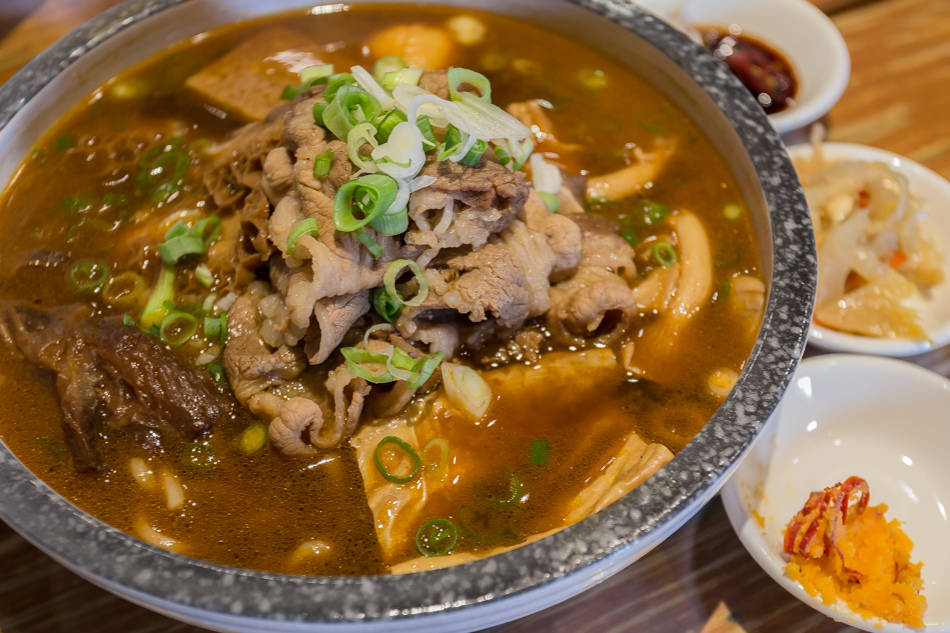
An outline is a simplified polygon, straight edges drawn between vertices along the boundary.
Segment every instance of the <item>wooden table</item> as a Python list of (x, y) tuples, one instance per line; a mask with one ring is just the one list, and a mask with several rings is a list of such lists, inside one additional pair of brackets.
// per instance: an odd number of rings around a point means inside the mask
[[(733, 533), (718, 497), (663, 544), (631, 567), (585, 593), (548, 610), (498, 628), (498, 633), (623, 633), (719, 633), (793, 631), (800, 633), (830, 633), (856, 630), (827, 618), (788, 595), (759, 568)], [(855, 4), (850, 0), (815, 0), (815, 4), (833, 11), (832, 18), (845, 37), (852, 57), (853, 75), (844, 97), (825, 119), (832, 140), (869, 144), (909, 156), (950, 179), (950, 66), (950, 3), (945, 0), (880, 0)], [(0, 523), (0, 633), (68, 632), (133, 633), (200, 631), (118, 599), (66, 570)], [(117, 3), (113, 0), (46, 0), (0, 43), (0, 82), (61, 35), (95, 13)], [(913, 360), (950, 377), (950, 351), (938, 351)]]

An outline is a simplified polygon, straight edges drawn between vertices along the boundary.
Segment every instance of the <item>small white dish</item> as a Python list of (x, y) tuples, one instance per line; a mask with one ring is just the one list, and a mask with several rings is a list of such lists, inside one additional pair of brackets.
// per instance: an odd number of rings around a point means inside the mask
[[(933, 236), (938, 248), (945, 254), (944, 265), (945, 280), (931, 289), (929, 295), (913, 305), (919, 309), (922, 327), (930, 335), (930, 340), (876, 338), (844, 333), (812, 323), (809, 334), (809, 342), (820, 348), (831, 351), (860, 353), (899, 357), (922, 354), (950, 343), (950, 182), (917, 162), (881, 149), (856, 144), (836, 143), (824, 143), (822, 147), (826, 157), (833, 160), (859, 160), (885, 163), (908, 178), (911, 190), (921, 203), (921, 207), (927, 216), (923, 222), (927, 232)], [(809, 158), (813, 150), (810, 144), (803, 143), (788, 147), (788, 153), (793, 160)]]
[(760, 40), (783, 55), (791, 64), (799, 83), (795, 104), (784, 111), (769, 115), (769, 120), (779, 133), (786, 134), (801, 128), (818, 119), (830, 110), (843, 94), (850, 77), (850, 57), (846, 43), (834, 24), (818, 9), (806, 0), (639, 0), (639, 4), (679, 27), (691, 26), (728, 28), (732, 24), (738, 25), (744, 35)]
[(950, 633), (950, 504), (950, 462), (946, 455), (950, 440), (950, 380), (906, 361), (853, 355), (829, 355), (803, 360), (779, 408), (722, 492), (725, 509), (739, 538), (759, 565), (792, 595), (830, 617), (867, 631), (905, 633), (915, 630), (901, 625), (861, 618), (842, 605), (826, 606), (783, 573), (787, 560), (783, 552), (783, 534), (788, 521), (800, 510), (811, 493), (858, 475), (868, 481), (871, 505), (888, 504), (887, 519), (898, 519), (914, 544), (910, 560), (923, 563), (924, 594), (929, 604), (924, 616), (927, 633)]

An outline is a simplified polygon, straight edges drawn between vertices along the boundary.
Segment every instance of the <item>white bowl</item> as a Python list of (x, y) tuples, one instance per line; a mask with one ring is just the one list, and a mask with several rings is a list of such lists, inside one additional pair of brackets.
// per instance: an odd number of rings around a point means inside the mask
[(691, 26), (710, 26), (724, 28), (734, 24), (741, 28), (743, 34), (762, 41), (781, 53), (792, 65), (799, 83), (795, 105), (781, 112), (769, 115), (768, 119), (780, 134), (787, 134), (818, 119), (830, 110), (843, 94), (850, 77), (850, 58), (846, 43), (834, 24), (819, 10), (806, 0), (640, 0), (640, 4), (671, 22)]
[[(844, 333), (812, 323), (808, 341), (818, 347), (831, 351), (863, 353), (899, 357), (920, 354), (950, 344), (950, 182), (913, 160), (879, 149), (856, 144), (824, 143), (823, 150), (828, 159), (857, 160), (884, 162), (908, 178), (912, 192), (919, 200), (927, 216), (923, 221), (926, 232), (934, 237), (938, 247), (945, 255), (944, 265), (945, 281), (931, 289), (930, 294), (914, 304), (919, 309), (923, 328), (931, 336), (930, 340), (876, 338)], [(810, 157), (813, 149), (810, 144), (798, 144), (788, 148), (789, 155), (794, 160)]]
[[(914, 542), (911, 560), (923, 563), (924, 594), (929, 605), (924, 617), (928, 633), (950, 633), (950, 521), (946, 510), (950, 507), (950, 460), (946, 459), (950, 440), (950, 380), (906, 361), (851, 355), (827, 355), (803, 360), (781, 405), (746, 458), (723, 489), (722, 498), (731, 523), (748, 551), (767, 573), (797, 598), (828, 616), (864, 630), (894, 633), (914, 630), (900, 625), (861, 618), (843, 606), (826, 606), (784, 574), (783, 533), (788, 521), (801, 509), (810, 494), (854, 475), (868, 480), (871, 505), (888, 504), (887, 518), (903, 521), (903, 529)], [(756, 517), (765, 520), (761, 527)]]

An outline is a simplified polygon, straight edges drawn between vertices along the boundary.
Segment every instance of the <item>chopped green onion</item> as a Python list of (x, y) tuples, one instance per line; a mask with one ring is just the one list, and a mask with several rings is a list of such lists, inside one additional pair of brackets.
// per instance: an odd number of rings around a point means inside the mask
[[(423, 466), (426, 471), (431, 472), (434, 476), (439, 477), (445, 473), (447, 467), (449, 455), (449, 444), (448, 440), (442, 437), (435, 437), (427, 441), (422, 451)], [(437, 462), (429, 459), (429, 452), (434, 448), (439, 450), (439, 458)]]
[(510, 142), (511, 146), (512, 167), (513, 171), (519, 171), (525, 163), (529, 159), (534, 148), (534, 142), (529, 138), (521, 142), (515, 141)]
[(195, 277), (202, 286), (209, 288), (215, 283), (215, 279), (209, 267), (205, 264), (199, 264), (195, 270)]
[(128, 314), (123, 314), (123, 325), (131, 327), (138, 327), (133, 317)]
[(173, 265), (182, 257), (195, 254), (202, 254), (207, 252), (208, 246), (221, 234), (221, 219), (215, 215), (196, 221), (193, 227), (189, 227), (180, 219), (166, 234), (165, 241), (157, 246), (163, 261), (167, 265)]
[(376, 288), (373, 293), (373, 306), (375, 310), (382, 318), (391, 323), (397, 318), (402, 309), (402, 304), (391, 297), (385, 287), (381, 286)]
[(219, 340), (223, 343), (226, 342), (227, 332), (227, 313), (214, 317), (205, 316), (203, 320), (204, 332), (204, 337), (209, 340)]
[(327, 78), (327, 87), (322, 96), (328, 104), (336, 97), (338, 91), (345, 86), (354, 86), (357, 82), (351, 73), (338, 73), (332, 75)]
[(554, 213), (558, 210), (560, 203), (558, 196), (554, 194), (546, 192), (538, 192), (550, 212)]
[(491, 499), (486, 499), (487, 502), (493, 505), (502, 506), (512, 506), (516, 504), (521, 500), (522, 494), (522, 485), (520, 479), (515, 472), (510, 472), (509, 489), (509, 496), (506, 498), (501, 500)]
[(268, 429), (263, 423), (254, 423), (245, 429), (239, 437), (237, 443), (241, 451), (247, 455), (251, 455), (259, 451), (265, 446), (268, 436)]
[(653, 256), (659, 264), (665, 268), (669, 268), (675, 264), (677, 260), (676, 252), (669, 243), (660, 241), (654, 244), (652, 248), (652, 252)]
[[(375, 449), (373, 455), (376, 466), (383, 478), (392, 483), (403, 484), (410, 482), (416, 476), (420, 469), (421, 463), (421, 459), (413, 447), (402, 439), (395, 436), (387, 436), (381, 440)], [(402, 450), (408, 457), (412, 464), (410, 472), (405, 476), (399, 476), (389, 471), (383, 463), (380, 455), (380, 451), (384, 446), (392, 444)]]
[(363, 122), (375, 121), (381, 110), (380, 103), (369, 93), (356, 85), (343, 85), (337, 92), (323, 113), (323, 125), (340, 139), (347, 139), (350, 130), (355, 126)]
[(426, 355), (417, 360), (411, 371), (412, 376), (407, 381), (407, 386), (411, 389), (417, 389), (427, 382), (428, 380), (442, 361), (444, 357), (443, 352), (435, 352)]
[[(394, 179), (382, 174), (369, 174), (345, 182), (337, 191), (334, 203), (334, 223), (337, 230), (347, 232), (351, 232), (368, 224), (380, 214), (388, 210), (395, 199), (399, 187)], [(362, 220), (354, 216), (354, 210), (358, 210), (363, 216)]]
[[(395, 379), (390, 371), (386, 367), (388, 360), (387, 356), (383, 354), (375, 354), (364, 348), (352, 347), (342, 347), (338, 349), (342, 354), (347, 362), (347, 370), (351, 373), (371, 383), (378, 384), (393, 382)], [(386, 370), (381, 373), (373, 373), (363, 366), (365, 364), (381, 365)]]
[(628, 228), (620, 230), (620, 234), (630, 245), (636, 245), (640, 241), (638, 236), (634, 230)]
[(407, 207), (392, 212), (388, 212), (378, 215), (371, 221), (370, 226), (380, 233), (385, 235), (392, 236), (402, 234), (407, 230), (409, 221)]
[(54, 149), (57, 151), (64, 151), (68, 149), (72, 148), (76, 146), (76, 142), (71, 136), (67, 135), (63, 135), (57, 139), (54, 143)]
[(383, 80), (386, 74), (395, 73), (404, 69), (408, 68), (408, 64), (402, 58), (395, 55), (384, 55), (377, 60), (373, 67), (372, 73), (373, 77), (379, 81)]
[(382, 144), (388, 141), (393, 129), (399, 123), (407, 121), (406, 114), (396, 108), (385, 113), (376, 125), (377, 132), (375, 137), (378, 142)]
[[(429, 288), (428, 282), (423, 274), (421, 269), (417, 263), (411, 260), (403, 259), (397, 259), (390, 264), (384, 276), (384, 281), (385, 287), (392, 299), (403, 305), (412, 307), (420, 305), (424, 301), (428, 294)], [(396, 288), (395, 284), (399, 273), (407, 266), (418, 281), (418, 291), (415, 296), (409, 300), (405, 300)]]
[(104, 262), (96, 260), (85, 260), (75, 264), (68, 270), (67, 277), (73, 287), (77, 290), (83, 292), (95, 291), (100, 288), (109, 279), (110, 273), (110, 268), (108, 264)]
[(453, 125), (450, 125), (438, 148), (437, 160), (441, 162), (459, 153), (464, 144), (461, 131)]
[(532, 464), (540, 466), (546, 466), (548, 462), (551, 448), (551, 443), (547, 440), (536, 440), (531, 443), (529, 451), (529, 459)]
[(380, 80), (380, 85), (385, 89), (391, 91), (397, 86), (401, 84), (409, 84), (415, 86), (419, 85), (424, 69), (420, 68), (406, 68), (395, 72), (386, 72)]
[(473, 87), (478, 91), (480, 100), (491, 103), (491, 88), (490, 83), (485, 76), (477, 72), (463, 68), (450, 68), (447, 73), (449, 92), (451, 101), (461, 101), (461, 87), (466, 84)]
[(302, 84), (308, 87), (315, 85), (321, 80), (325, 80), (330, 76), (334, 74), (334, 64), (324, 64), (306, 67), (299, 73), (299, 77)]
[(347, 154), (350, 159), (359, 170), (371, 173), (378, 171), (374, 160), (369, 156), (365, 156), (359, 152), (364, 144), (368, 144), (374, 149), (379, 146), (375, 138), (377, 131), (374, 125), (368, 122), (363, 122), (352, 127), (348, 132), (346, 137), (347, 147)]
[(476, 420), (481, 419), (487, 411), (492, 401), (492, 391), (488, 384), (476, 370), (462, 364), (447, 362), (442, 365), (443, 388), (450, 403)]
[(647, 200), (644, 203), (646, 216), (645, 217), (647, 224), (652, 225), (660, 223), (667, 218), (670, 212), (669, 208), (665, 205)]
[(741, 207), (737, 204), (726, 204), (723, 209), (723, 214), (726, 219), (733, 221), (738, 219), (742, 216), (742, 211)]
[(166, 303), (171, 301), (174, 295), (175, 267), (168, 265), (162, 265), (155, 287), (146, 303), (140, 318), (140, 325), (146, 328), (161, 323), (168, 311)]
[(730, 294), (732, 287), (732, 283), (728, 280), (724, 280), (722, 283), (722, 288), (719, 297), (725, 299)]
[(215, 302), (217, 299), (217, 293), (211, 293), (206, 297), (202, 303), (201, 308), (201, 314), (212, 314)]
[(437, 140), (432, 128), (430, 117), (422, 115), (416, 118), (416, 124), (420, 131), (425, 142), (434, 147), (437, 145)]
[(310, 88), (306, 85), (285, 85), (279, 99), (284, 100), (292, 100)]
[(219, 461), (219, 457), (213, 447), (206, 443), (191, 443), (184, 451), (183, 455), (186, 461), (198, 468), (208, 468), (216, 465)]
[(416, 533), (415, 540), (418, 551), (426, 557), (436, 557), (448, 554), (457, 543), (459, 535), (458, 527), (451, 521), (442, 517), (431, 519), (425, 522)]
[(508, 153), (503, 147), (499, 146), (494, 146), (494, 150), (496, 157), (501, 165), (506, 165), (511, 162), (511, 158)]
[(333, 149), (328, 149), (315, 157), (313, 164), (313, 174), (314, 178), (321, 178), (327, 176), (330, 172), (333, 162)]
[(312, 108), (313, 117), (316, 124), (322, 126), (324, 125), (323, 115), (327, 107), (327, 104), (319, 101), (315, 101)]
[(225, 378), (225, 373), (223, 368), (220, 364), (212, 362), (205, 365), (205, 368), (211, 375), (215, 382), (222, 382)]
[(316, 237), (318, 233), (318, 224), (316, 218), (308, 218), (303, 220), (293, 227), (288, 235), (287, 242), (286, 255), (294, 257), (296, 242), (304, 235), (308, 235)]
[(382, 247), (360, 226), (354, 233), (367, 250), (374, 258), (378, 260), (382, 253)]
[(458, 161), (460, 164), (471, 167), (477, 167), (488, 146), (486, 142), (480, 139), (478, 139), (466, 155)]
[(159, 335), (162, 340), (172, 346), (179, 346), (185, 343), (197, 332), (198, 326), (197, 319), (192, 315), (186, 312), (176, 311), (172, 311), (162, 320), (159, 331)]

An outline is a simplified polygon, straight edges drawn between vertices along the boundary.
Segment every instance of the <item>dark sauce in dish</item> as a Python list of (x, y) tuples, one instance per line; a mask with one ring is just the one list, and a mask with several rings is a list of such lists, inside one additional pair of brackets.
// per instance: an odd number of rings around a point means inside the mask
[(726, 63), (730, 69), (750, 91), (768, 114), (780, 112), (794, 105), (798, 87), (798, 82), (790, 62), (780, 53), (760, 40), (741, 34), (741, 30), (734, 25), (726, 30), (715, 27), (703, 27), (698, 29), (702, 37), (704, 46), (711, 51), (716, 58)]

